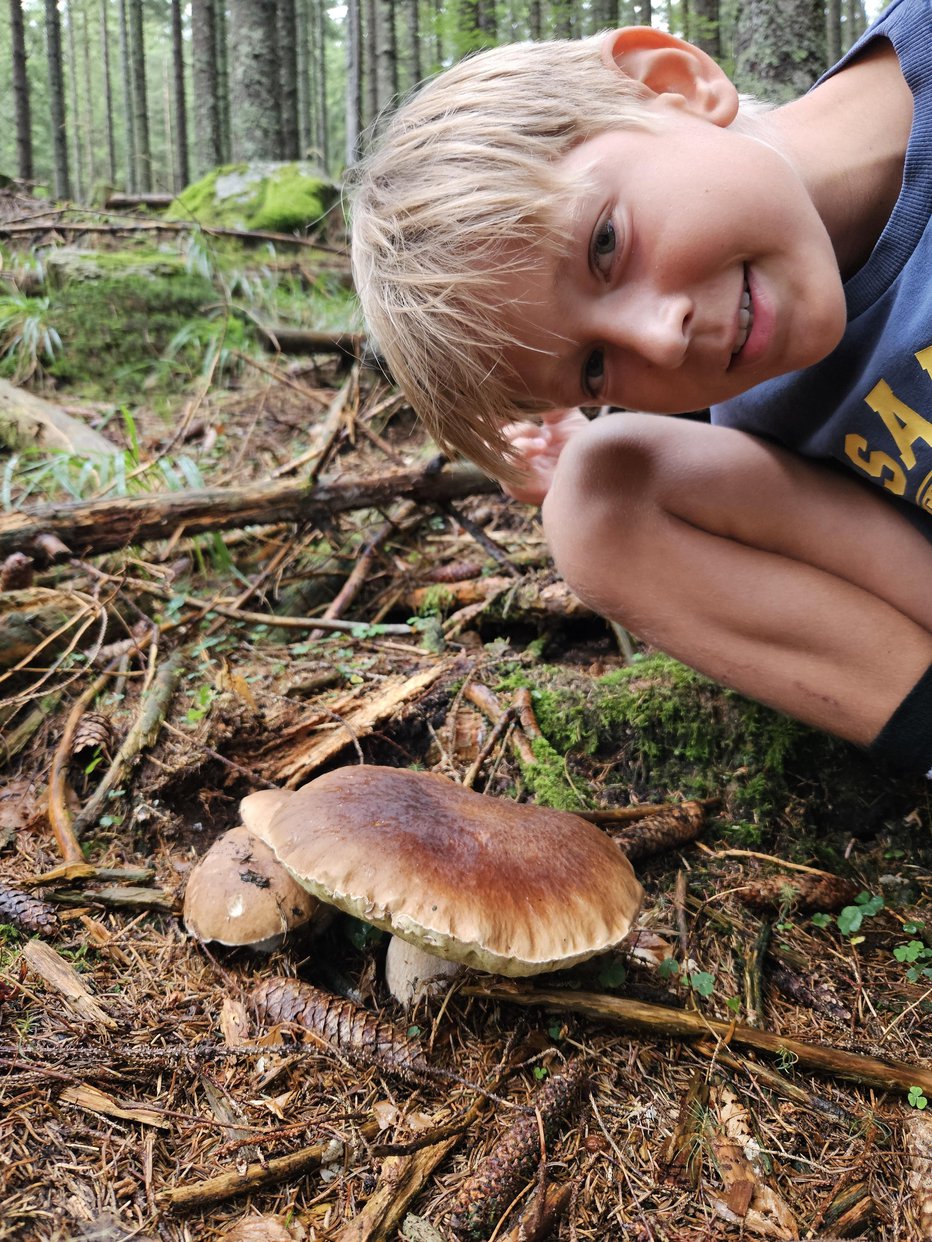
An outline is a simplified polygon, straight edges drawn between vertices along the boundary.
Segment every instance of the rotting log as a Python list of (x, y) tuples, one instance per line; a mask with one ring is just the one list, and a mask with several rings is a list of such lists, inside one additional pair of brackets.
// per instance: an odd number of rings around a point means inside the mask
[(353, 358), (357, 357), (365, 345), (366, 337), (361, 333), (334, 331), (317, 331), (281, 325), (262, 325), (261, 329), (265, 343), (269, 348), (289, 354), (337, 353)]
[(310, 487), (290, 480), (254, 483), (240, 488), (191, 490), (186, 492), (31, 506), (0, 517), (0, 559), (15, 551), (40, 552), (39, 538), (52, 532), (77, 555), (93, 555), (172, 536), (180, 529), (189, 537), (205, 532), (285, 522), (313, 523), (329, 519), (334, 513), (381, 506), (400, 497), (423, 503), (497, 492), (500, 485), (471, 466), (434, 471), (420, 467), (389, 472), (376, 477), (340, 476), (327, 478)]
[(462, 988), (462, 994), (528, 1007), (542, 1007), (610, 1022), (651, 1038), (720, 1038), (724, 1043), (750, 1047), (786, 1058), (806, 1070), (886, 1090), (907, 1091), (914, 1085), (926, 1091), (932, 1090), (932, 1069), (922, 1064), (883, 1060), (828, 1046), (813, 1044), (767, 1031), (711, 1018), (699, 1013), (596, 993), (535, 989), (524, 991), (494, 986)]

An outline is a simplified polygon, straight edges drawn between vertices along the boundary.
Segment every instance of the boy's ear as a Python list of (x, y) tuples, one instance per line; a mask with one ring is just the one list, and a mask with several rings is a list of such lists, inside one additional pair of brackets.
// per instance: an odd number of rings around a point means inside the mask
[(606, 34), (602, 46), (602, 60), (606, 65), (620, 69), (629, 76), (641, 82), (658, 96), (667, 96), (694, 114), (721, 126), (729, 125), (738, 112), (738, 97), (736, 88), (715, 61), (699, 48), (663, 31), (650, 27), (625, 27)]

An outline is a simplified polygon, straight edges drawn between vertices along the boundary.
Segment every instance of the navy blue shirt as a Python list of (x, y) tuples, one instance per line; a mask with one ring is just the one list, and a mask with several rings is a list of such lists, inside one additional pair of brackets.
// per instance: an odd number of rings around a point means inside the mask
[(906, 155), (903, 185), (896, 205), (867, 263), (845, 284), (848, 324), (841, 342), (827, 358), (812, 367), (770, 380), (712, 409), (712, 421), (769, 438), (807, 456), (836, 461), (886, 491), (904, 514), (932, 541), (932, 205), (932, 0), (895, 0), (829, 74), (837, 72), (871, 40), (883, 35), (891, 41), (914, 97), (914, 120)]

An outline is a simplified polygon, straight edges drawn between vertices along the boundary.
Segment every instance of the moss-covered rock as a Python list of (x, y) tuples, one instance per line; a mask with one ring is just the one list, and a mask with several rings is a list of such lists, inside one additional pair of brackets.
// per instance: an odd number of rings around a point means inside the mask
[(318, 224), (339, 199), (339, 188), (310, 163), (298, 161), (286, 163), (258, 162), (227, 165), (215, 169), (183, 191), (167, 211), (166, 218), (192, 220), (202, 225), (289, 233), (310, 228)]
[(641, 801), (661, 801), (674, 796), (722, 798), (722, 822), (731, 836), (743, 844), (774, 841), (786, 833), (784, 848), (810, 854), (821, 849), (820, 827), (828, 823), (853, 835), (868, 834), (916, 795), (916, 783), (867, 761), (858, 749), (733, 693), (663, 655), (656, 656), (597, 678), (561, 667), (537, 665), (512, 671), (499, 688), (505, 692), (527, 686), (543, 736), (534, 742), (535, 763), (524, 766), (523, 776), (536, 801), (568, 809), (626, 803), (633, 793)]

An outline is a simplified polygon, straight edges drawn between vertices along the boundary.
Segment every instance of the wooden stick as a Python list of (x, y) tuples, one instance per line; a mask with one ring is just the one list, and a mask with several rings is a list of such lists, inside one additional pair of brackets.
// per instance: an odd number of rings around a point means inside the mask
[(915, 1085), (926, 1091), (932, 1090), (932, 1067), (897, 1061), (885, 1061), (838, 1049), (816, 1045), (750, 1027), (725, 1022), (696, 1013), (595, 993), (539, 989), (523, 992), (492, 986), (487, 988), (464, 987), (461, 993), (528, 1007), (540, 1006), (616, 1023), (628, 1029), (656, 1038), (714, 1038), (783, 1056), (806, 1069), (878, 1088), (903, 1092)]
[(121, 784), (132, 761), (143, 749), (153, 744), (158, 735), (183, 670), (182, 653), (176, 652), (162, 664), (148, 692), (144, 697), (137, 717), (110, 766), (91, 797), (74, 820), (73, 831), (76, 836), (96, 821), (107, 803), (110, 792)]
[[(179, 1211), (198, 1208), (298, 1177), (319, 1166), (339, 1145), (332, 1140), (324, 1144), (317, 1144), (303, 1148), (284, 1156), (248, 1165), (245, 1170), (227, 1172), (191, 1185), (163, 1191), (158, 1197), (165, 1206)], [(373, 1120), (360, 1127), (359, 1136), (366, 1139), (374, 1137), (379, 1131), (379, 1124)]]

